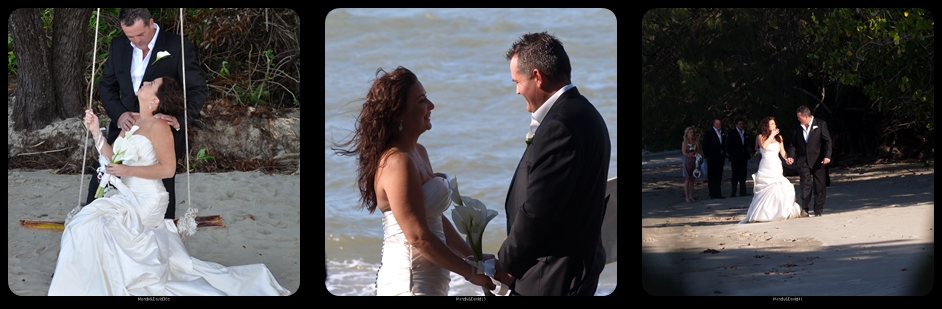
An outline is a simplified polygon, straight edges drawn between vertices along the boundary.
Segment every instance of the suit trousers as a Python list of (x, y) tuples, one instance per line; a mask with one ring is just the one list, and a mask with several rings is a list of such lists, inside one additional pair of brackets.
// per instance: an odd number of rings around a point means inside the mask
[(723, 172), (723, 168), (725, 164), (725, 157), (719, 156), (717, 157), (711, 157), (707, 159), (709, 196), (715, 198), (721, 197), (721, 184)]
[[(165, 215), (165, 219), (175, 219), (175, 194), (174, 190), (175, 176), (174, 177), (163, 179), (163, 184), (169, 195), (169, 200), (166, 211)], [(96, 199), (94, 196), (99, 186), (99, 182), (96, 174), (92, 174), (92, 176), (89, 184), (87, 200), (85, 205), (89, 204)]]
[(800, 181), (802, 204), (803, 209), (808, 212), (811, 201), (813, 192), (814, 204), (814, 212), (818, 214), (822, 213), (826, 196), (826, 174), (825, 167), (820, 164), (815, 164), (818, 168), (813, 168), (805, 163), (806, 157), (798, 157), (795, 162), (802, 162), (799, 167)]
[(740, 188), (739, 193), (741, 196), (747, 194), (748, 192), (746, 188), (747, 168), (748, 159), (739, 159), (735, 160), (730, 160), (730, 162), (732, 173), (731, 178), (732, 188), (731, 195), (735, 195), (737, 191), (737, 186), (741, 187)]

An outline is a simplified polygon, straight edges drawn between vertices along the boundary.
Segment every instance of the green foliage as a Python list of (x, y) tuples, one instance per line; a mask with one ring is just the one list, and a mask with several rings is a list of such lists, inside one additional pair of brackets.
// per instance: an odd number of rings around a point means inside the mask
[(758, 121), (767, 116), (775, 116), (780, 128), (795, 124), (795, 110), (800, 105), (807, 105), (819, 117), (829, 122), (845, 142), (854, 141), (860, 150), (877, 147), (872, 143), (889, 138), (889, 133), (905, 130), (911, 135), (922, 135), (931, 143), (934, 118), (934, 60), (934, 25), (931, 13), (921, 9), (657, 9), (646, 12), (642, 20), (642, 145), (650, 151), (675, 150), (685, 128), (691, 125), (701, 131), (708, 129), (713, 116), (721, 118), (724, 129), (731, 128), (734, 118), (745, 118), (747, 131), (755, 132)]
[[(890, 131), (915, 127), (931, 127), (924, 124), (934, 122), (934, 78), (933, 74), (934, 36), (933, 19), (930, 12), (922, 9), (833, 9), (814, 12), (811, 18), (824, 17), (823, 22), (810, 25), (804, 30), (807, 35), (815, 35), (816, 48), (807, 56), (815, 65), (808, 70), (827, 76), (828, 80), (850, 86), (862, 87), (863, 91), (875, 105), (877, 112), (886, 112), (888, 116), (887, 124)], [(821, 34), (832, 33), (829, 40), (820, 40)]]
[(13, 50), (12, 37), (8, 35), (8, 74), (17, 75), (16, 67), (17, 65), (17, 60)]
[(204, 163), (204, 164), (209, 160), (213, 160), (216, 158), (213, 156), (207, 155), (207, 152), (205, 148), (203, 148), (198, 152), (196, 158), (191, 164), (191, 169), (195, 169), (196, 168), (198, 163)]

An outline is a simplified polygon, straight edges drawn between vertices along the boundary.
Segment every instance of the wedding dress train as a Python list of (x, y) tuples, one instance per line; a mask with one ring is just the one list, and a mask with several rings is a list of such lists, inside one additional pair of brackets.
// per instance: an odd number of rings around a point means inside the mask
[(755, 183), (752, 201), (745, 218), (739, 224), (751, 222), (784, 220), (799, 217), (802, 209), (796, 202), (795, 186), (783, 175), (783, 170), (779, 156), (781, 143), (774, 141), (761, 150), (762, 158), (757, 173), (752, 175)]
[[(387, 211), (383, 213), (384, 233), (384, 242), (382, 251), (381, 266), (377, 274), (376, 287), (378, 296), (430, 295), (447, 296), (450, 279), (449, 271), (431, 262), (409, 244), (402, 230), (391, 211)], [(423, 184), (422, 188), (424, 195), (426, 221), (430, 230), (445, 243), (445, 237), (442, 222), (442, 213), (449, 208), (451, 191), (445, 178), (435, 177)]]
[[(229, 267), (191, 257), (183, 243), (172, 220), (163, 218), (169, 196), (161, 181), (124, 176), (116, 186), (119, 193), (95, 200), (81, 209), (65, 227), (61, 240), (61, 246), (54, 274), (48, 291), (48, 295), (122, 295), (145, 296), (199, 295), (290, 295), (289, 291), (281, 287), (264, 263)], [(133, 135), (136, 125), (128, 134), (128, 138), (117, 138), (115, 148), (127, 146), (124, 164), (131, 166), (148, 166), (157, 163), (156, 154), (150, 140), (143, 136)]]

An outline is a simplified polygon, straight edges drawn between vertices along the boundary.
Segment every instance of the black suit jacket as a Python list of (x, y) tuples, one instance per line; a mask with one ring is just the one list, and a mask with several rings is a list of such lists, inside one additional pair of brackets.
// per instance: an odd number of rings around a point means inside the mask
[(826, 122), (817, 118), (813, 118), (807, 142), (805, 140), (803, 134), (803, 129), (800, 123), (796, 124), (792, 137), (792, 141), (788, 147), (787, 152), (788, 156), (795, 159), (795, 163), (806, 164), (813, 169), (819, 168), (824, 158), (831, 158), (832, 144)]
[(541, 123), (529, 148), (525, 150), (516, 170), (505, 202), (508, 236), (501, 246), (498, 255), (502, 269), (517, 278), (511, 289), (522, 295), (580, 295), (594, 293), (605, 259), (601, 244), (600, 234), (605, 205), (606, 182), (610, 159), (610, 136), (603, 119), (597, 109), (573, 87), (561, 95)]
[[(727, 135), (724, 135), (722, 142), (718, 136), (717, 138), (715, 127), (709, 126), (704, 133), (702, 145), (704, 151), (703, 155), (705, 159), (713, 159), (724, 158), (726, 157), (725, 144), (729, 139)], [(721, 129), (719, 133), (723, 134), (724, 133)]]
[(735, 127), (730, 129), (724, 137), (726, 140), (726, 152), (730, 162), (748, 160), (749, 158), (749, 151), (752, 150), (750, 138), (746, 132), (744, 132), (744, 137), (742, 141), (738, 131)]
[[(121, 114), (128, 111), (139, 112), (139, 105), (130, 74), (133, 53), (133, 49), (127, 37), (122, 34), (112, 39), (108, 58), (105, 64), (99, 86), (101, 101), (111, 121), (108, 133), (108, 143), (113, 144), (120, 132), (117, 122)], [(170, 76), (183, 84), (183, 65), (181, 61), (180, 36), (169, 32), (162, 28), (158, 33), (153, 49), (148, 52), (147, 66), (142, 81), (150, 81), (163, 76)], [(205, 78), (201, 71), (197, 60), (195, 46), (187, 39), (184, 50), (186, 63), (186, 81), (188, 120), (192, 121), (198, 114), (207, 96), (207, 88)], [(184, 140), (186, 129), (184, 125), (183, 115), (178, 115), (178, 121), (181, 127), (181, 131), (172, 130), (175, 142), (176, 158), (182, 158), (185, 153)], [(157, 53), (165, 50), (171, 55), (154, 63)]]

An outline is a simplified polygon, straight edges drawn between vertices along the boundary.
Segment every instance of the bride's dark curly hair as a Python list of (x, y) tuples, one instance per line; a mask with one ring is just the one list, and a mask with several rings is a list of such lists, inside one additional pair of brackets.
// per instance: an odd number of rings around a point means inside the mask
[[(775, 120), (775, 118), (771, 116), (764, 118), (760, 123), (761, 135), (768, 137), (771, 133), (771, 130), (769, 126), (770, 121)], [(780, 133), (775, 136), (777, 142), (782, 143), (783, 139), (781, 133), (781, 128), (779, 128)]]
[(401, 116), (406, 105), (409, 90), (418, 80), (415, 74), (409, 70), (401, 66), (391, 72), (386, 72), (380, 67), (376, 72), (376, 77), (366, 97), (359, 115), (356, 120), (352, 139), (345, 143), (335, 145), (341, 147), (354, 146), (350, 149), (334, 148), (335, 154), (349, 156), (358, 155), (358, 185), (361, 196), (360, 200), (361, 206), (373, 213), (377, 207), (377, 199), (374, 188), (374, 181), (378, 166), (383, 154), (399, 127)]
[(158, 104), (154, 114), (162, 113), (163, 114), (175, 116), (181, 116), (184, 114), (183, 89), (177, 80), (169, 76), (163, 76), (161, 85), (157, 90), (155, 94), (160, 101), (160, 104)]

